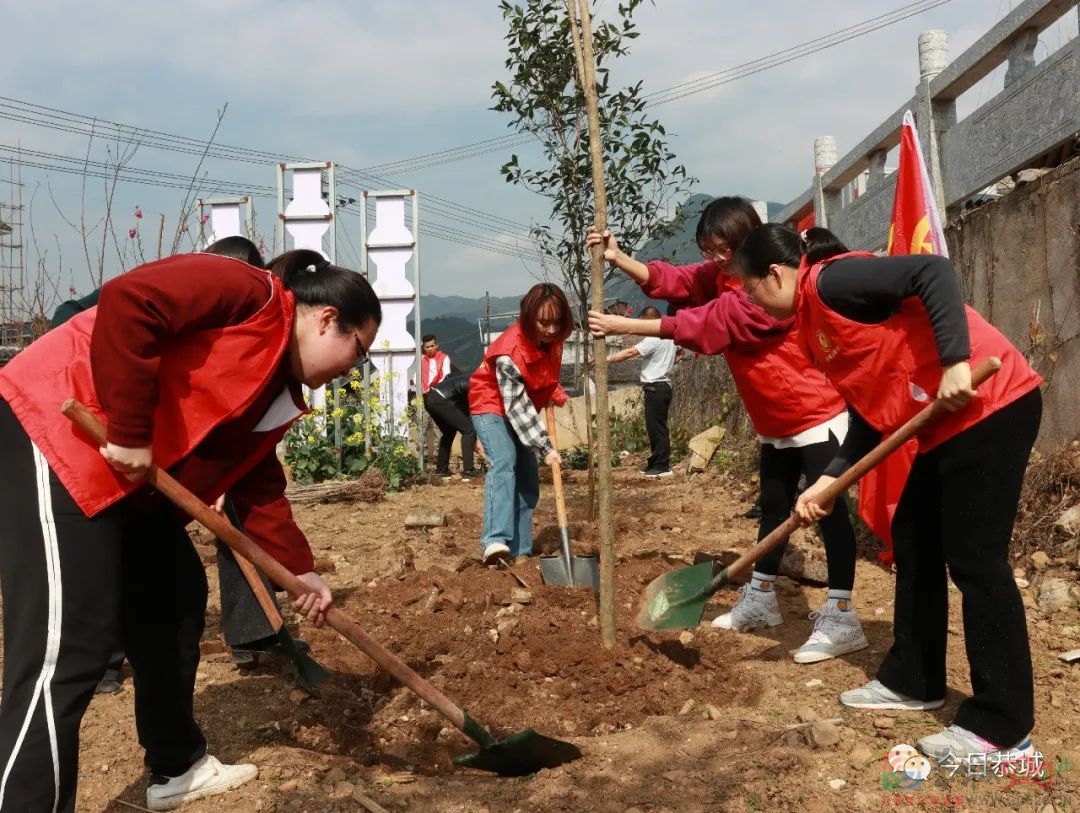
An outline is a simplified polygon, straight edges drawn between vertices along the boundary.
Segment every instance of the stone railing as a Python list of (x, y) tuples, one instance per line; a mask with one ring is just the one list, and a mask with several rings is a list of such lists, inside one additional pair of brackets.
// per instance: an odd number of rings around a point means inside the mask
[[(1024, 0), (963, 54), (949, 64), (945, 31), (927, 31), (919, 36), (920, 79), (913, 94), (845, 156), (838, 159), (835, 139), (828, 136), (814, 140), (815, 173), (810, 187), (775, 216), (773, 221), (799, 223), (813, 213), (816, 224), (827, 226), (853, 248), (874, 250), (886, 244), (895, 187), (895, 176), (885, 174), (886, 154), (899, 144), (902, 118), (908, 108), (914, 113), (938, 206), (950, 220), (970, 197), (1008, 175), (1032, 166), (1056, 166), (1075, 151), (1080, 125), (1080, 37), (1074, 37), (1036, 66), (1035, 49), (1039, 35), (1073, 10), (1079, 13), (1078, 0)], [(1006, 62), (1004, 89), (964, 119), (957, 121), (956, 99)]]

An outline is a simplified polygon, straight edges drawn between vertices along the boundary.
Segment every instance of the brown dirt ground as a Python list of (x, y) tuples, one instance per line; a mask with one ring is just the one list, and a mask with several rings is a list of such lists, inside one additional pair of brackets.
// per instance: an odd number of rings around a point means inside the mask
[[(591, 592), (542, 586), (535, 560), (514, 569), (530, 586), (531, 602), (512, 605), (512, 575), (478, 566), (482, 482), (420, 485), (376, 503), (299, 506), (297, 512), (342, 609), (499, 736), (528, 727), (579, 745), (583, 759), (527, 778), (507, 779), (453, 767), (450, 757), (471, 750), (469, 741), (332, 631), (301, 628), (317, 659), (335, 674), (317, 698), (301, 700), (294, 692), (288, 666), (272, 664), (241, 673), (224, 653), (213, 595), (197, 689), (197, 712), (215, 754), (226, 760), (251, 760), (261, 767), (261, 777), (240, 791), (186, 806), (193, 813), (256, 811), (341, 811), (362, 809), (363, 796), (391, 811), (498, 813), (862, 810), (913, 805), (964, 810), (1037, 810), (1051, 800), (1062, 810), (1074, 799), (1074, 778), (1066, 769), (1050, 789), (991, 780), (902, 792), (883, 788), (883, 756), (890, 747), (939, 729), (969, 690), (957, 596), (950, 627), (950, 692), (946, 708), (934, 713), (865, 714), (840, 707), (835, 695), (868, 679), (890, 643), (892, 576), (865, 550), (858, 564), (855, 601), (872, 648), (838, 660), (800, 667), (789, 656), (810, 632), (807, 614), (824, 600), (824, 589), (778, 580), (786, 624), (764, 634), (721, 633), (704, 625), (689, 633), (643, 634), (632, 627), (635, 598), (650, 579), (703, 553), (716, 554), (751, 543), (756, 524), (743, 518), (751, 487), (717, 472), (656, 482), (641, 480), (631, 462), (615, 472), (617, 646), (603, 649)], [(145, 779), (133, 725), (131, 681), (120, 695), (95, 697), (83, 725), (79, 810), (119, 812), (144, 804)], [(1050, 765), (1063, 757), (1080, 766), (1077, 707), (1080, 668), (1059, 662), (1058, 652), (1080, 646), (1080, 615), (1074, 608), (1047, 616), (1035, 607), (1038, 583), (1024, 591), (1030, 614), (1038, 709), (1035, 740)], [(584, 474), (577, 472), (568, 484), (573, 539), (587, 547), (595, 542), (595, 528), (586, 521)], [(840, 720), (839, 743), (816, 748), (790, 727), (809, 712)], [(547, 550), (559, 544), (554, 508), (546, 490), (537, 514), (537, 541)], [(445, 511), (447, 526), (427, 532), (405, 530), (404, 515), (413, 508)], [(730, 605), (735, 591), (726, 589), (708, 606), (706, 621)], [(1062, 558), (1049, 567), (1071, 581), (1075, 573)], [(212, 548), (200, 547), (212, 570)]]

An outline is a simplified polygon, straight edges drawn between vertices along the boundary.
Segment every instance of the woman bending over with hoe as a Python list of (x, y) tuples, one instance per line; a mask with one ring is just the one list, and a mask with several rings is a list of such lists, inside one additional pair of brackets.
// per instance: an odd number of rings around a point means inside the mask
[[(194, 717), (193, 696), (207, 597), (207, 578), (185, 530), (188, 519), (140, 483), (153, 461), (210, 504), (228, 490), (247, 533), (309, 587), (293, 606), (318, 626), (332, 603), (329, 587), (314, 571), (312, 553), (284, 498), (285, 476), (274, 450), (290, 424), (306, 410), (300, 386), (321, 387), (365, 358), (381, 320), (381, 305), (366, 280), (310, 251), (291, 251), (272, 261), (267, 271), (212, 253), (180, 255), (138, 267), (104, 285), (97, 308), (83, 312), (28, 347), (0, 372), (0, 444), (5, 449), (6, 487), (0, 490), (0, 580), (4, 602), (3, 697), (0, 716), (0, 811), (75, 811), (80, 721), (113, 649), (123, 648), (135, 672), (135, 718), (150, 777), (146, 807), (159, 811), (237, 787), (258, 775), (255, 765), (225, 765), (207, 753), (207, 743)], [(107, 425), (107, 443), (100, 448), (61, 414), (62, 403), (73, 396)]]

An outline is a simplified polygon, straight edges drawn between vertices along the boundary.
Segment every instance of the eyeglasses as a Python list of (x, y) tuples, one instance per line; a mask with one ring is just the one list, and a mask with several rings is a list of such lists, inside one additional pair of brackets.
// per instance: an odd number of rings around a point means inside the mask
[(747, 287), (745, 283), (747, 278), (744, 276), (743, 289), (752, 299), (757, 288), (764, 281), (765, 277), (759, 277), (754, 280), (753, 284)]
[(703, 258), (708, 261), (727, 261), (731, 259), (734, 253), (731, 247), (724, 240), (717, 238), (715, 244), (710, 247), (699, 246), (700, 253)]
[(370, 360), (370, 354), (369, 349), (365, 348), (359, 337), (356, 337), (357, 357), (354, 366), (362, 366)]

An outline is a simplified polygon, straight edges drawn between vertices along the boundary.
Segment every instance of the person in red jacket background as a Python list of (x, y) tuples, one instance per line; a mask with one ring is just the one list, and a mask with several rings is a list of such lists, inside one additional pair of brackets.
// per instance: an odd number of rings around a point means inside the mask
[[(332, 602), (328, 586), (314, 571), (312, 553), (284, 498), (285, 476), (274, 449), (290, 424), (305, 411), (300, 386), (318, 387), (347, 372), (367, 353), (381, 320), (381, 305), (367, 281), (309, 251), (292, 251), (271, 262), (269, 272), (226, 257), (204, 254), (180, 255), (138, 267), (104, 285), (98, 305), (43, 336), (0, 371), (0, 434), (8, 475), (0, 496), (0, 580), (4, 601), (4, 689), (0, 712), (0, 809), (73, 811), (76, 802), (79, 723), (112, 650), (120, 643), (134, 668), (136, 723), (150, 777), (146, 806), (156, 811), (239, 786), (258, 774), (254, 765), (224, 765), (209, 754), (192, 707), (207, 596), (206, 575), (184, 529), (188, 519), (140, 484), (153, 460), (209, 504), (228, 490), (249, 536), (300, 577), (310, 590), (293, 605), (318, 626)], [(73, 396), (107, 424), (107, 444), (100, 449), (61, 414), (61, 404)]]
[[(791, 515), (802, 475), (812, 483), (833, 457), (848, 428), (845, 402), (812, 364), (797, 343), (791, 319), (776, 320), (752, 302), (730, 270), (732, 255), (761, 220), (749, 200), (737, 196), (714, 198), (702, 212), (695, 237), (705, 262), (678, 267), (655, 259), (646, 265), (624, 254), (611, 233), (590, 233), (587, 245), (604, 244), (606, 260), (636, 281), (648, 296), (667, 300), (681, 307), (672, 317), (630, 320), (589, 312), (589, 325), (594, 335), (633, 333), (673, 338), (678, 345), (703, 354), (723, 354), (761, 444), (759, 462), (762, 508), (757, 539), (763, 539)], [(814, 663), (860, 650), (869, 645), (852, 605), (856, 553), (854, 533), (846, 512), (836, 512), (821, 525), (827, 558), (828, 588), (825, 605), (811, 614), (814, 624), (809, 638), (793, 655), (796, 663)], [(714, 618), (712, 626), (740, 631), (776, 626), (783, 622), (774, 588), (786, 542), (760, 558), (731, 610)]]
[(560, 461), (540, 413), (550, 403), (561, 406), (569, 399), (559, 383), (563, 343), (573, 330), (573, 316), (564, 292), (556, 285), (545, 283), (534, 286), (521, 301), (519, 319), (493, 342), (470, 379), (469, 402), (472, 421), (489, 463), (484, 490), (484, 520), (481, 544), (483, 562), (532, 555), (532, 516), (539, 497), (537, 452), (548, 466)]
[[(947, 571), (963, 596), (963, 626), (973, 694), (959, 705), (952, 726), (917, 741), (917, 748), (934, 759), (989, 764), (1034, 757), (1029, 735), (1034, 723), (1033, 677), (1023, 604), (1010, 566), (1008, 550), (1028, 457), (1037, 435), (1041, 417), (1040, 378), (1006, 338), (965, 303), (949, 260), (933, 255), (878, 257), (862, 252), (840, 254), (812, 264), (803, 258), (806, 246), (797, 232), (769, 223), (748, 236), (735, 261), (752, 298), (778, 319), (796, 315), (800, 342), (850, 405), (852, 426), (835, 459), (798, 500), (797, 511), (806, 523), (827, 517), (833, 506), (815, 501), (823, 488), (936, 396), (951, 410), (917, 435), (919, 447), (892, 524), (897, 577), (893, 644), (872, 682), (839, 695), (843, 705), (861, 709), (937, 709), (945, 703), (948, 612)], [(1002, 368), (973, 392), (970, 365), (994, 356), (1001, 358)]]

